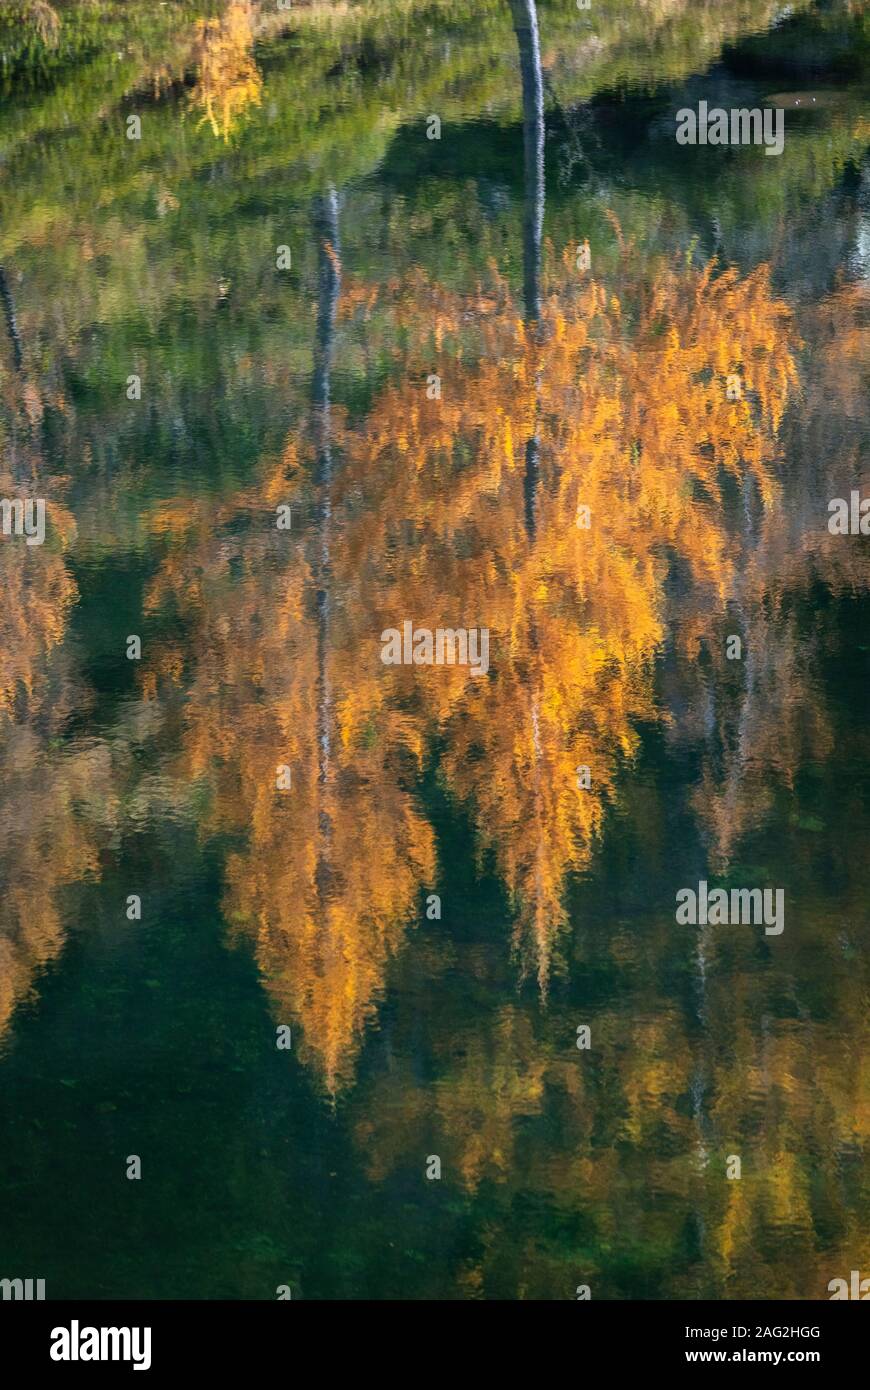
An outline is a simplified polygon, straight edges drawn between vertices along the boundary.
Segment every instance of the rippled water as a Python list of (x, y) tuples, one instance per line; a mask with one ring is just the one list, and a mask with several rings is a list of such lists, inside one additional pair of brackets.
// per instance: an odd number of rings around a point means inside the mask
[[(824, 1298), (868, 1253), (868, 563), (859, 502), (870, 491), (870, 9), (866, 3), (740, 3), (493, 0), (348, 4), (28, 5), (0, 21), (0, 495), (44, 504), (45, 536), (0, 536), (0, 1276), (45, 1277), (48, 1297), (331, 1298), (617, 1298)], [(784, 148), (678, 144), (675, 113), (700, 106), (784, 112)], [(779, 919), (695, 923), (677, 905), (699, 887), (783, 892)]]

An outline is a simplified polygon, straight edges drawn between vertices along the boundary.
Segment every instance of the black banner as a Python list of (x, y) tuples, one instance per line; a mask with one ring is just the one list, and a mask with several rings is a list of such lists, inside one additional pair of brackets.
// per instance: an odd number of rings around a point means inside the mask
[[(870, 1329), (866, 1313), (843, 1302), (626, 1303), (589, 1301), (570, 1308), (553, 1304), (511, 1305), (510, 1324), (501, 1324), (505, 1304), (475, 1309), (467, 1304), (432, 1305), (349, 1302), (64, 1302), (0, 1302), (0, 1326), (6, 1367), (91, 1376), (101, 1370), (158, 1375), (173, 1373), (258, 1374), (268, 1366), (297, 1367), (300, 1350), (327, 1352), (333, 1375), (345, 1350), (356, 1370), (362, 1369), (365, 1349), (384, 1318), (400, 1318), (391, 1328), (423, 1338), (426, 1380), (442, 1364), (446, 1374), (456, 1375), (457, 1335), (474, 1354), (496, 1368), (503, 1357), (514, 1365), (519, 1348), (537, 1356), (527, 1334), (558, 1336), (562, 1355), (572, 1347), (577, 1366), (667, 1374), (679, 1368), (702, 1373), (714, 1367), (757, 1366), (776, 1371), (797, 1366), (829, 1375), (861, 1363)], [(493, 1340), (493, 1327), (504, 1328), (504, 1339)]]

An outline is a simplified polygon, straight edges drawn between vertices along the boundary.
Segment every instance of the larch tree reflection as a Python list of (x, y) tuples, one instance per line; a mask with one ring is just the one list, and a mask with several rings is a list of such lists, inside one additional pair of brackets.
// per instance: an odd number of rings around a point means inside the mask
[(197, 80), (191, 95), (192, 102), (204, 110), (199, 124), (208, 123), (214, 134), (228, 143), (234, 128), (246, 110), (261, 103), (262, 78), (253, 54), (256, 8), (251, 0), (230, 0), (221, 17), (198, 20), (194, 52)]
[[(491, 850), (515, 903), (517, 956), (545, 987), (556, 939), (566, 923), (563, 897), (567, 873), (585, 868), (621, 763), (636, 749), (638, 721), (656, 718), (651, 666), (667, 629), (667, 577), (677, 560), (687, 576), (693, 609), (680, 637), (689, 643), (705, 612), (718, 610), (736, 577), (736, 552), (721, 504), (723, 475), (753, 474), (768, 498), (779, 418), (794, 377), (785, 309), (772, 298), (764, 269), (744, 279), (660, 263), (639, 267), (626, 252), (620, 299), (589, 275), (577, 273), (571, 253), (547, 266), (540, 327), (531, 332), (502, 279), (475, 295), (453, 294), (418, 277), (404, 293), (387, 290), (386, 306), (408, 343), (401, 380), (380, 394), (363, 430), (348, 432), (341, 483), (348, 499), (375, 476), (391, 505), (369, 519), (370, 554), (391, 556), (387, 572), (358, 550), (358, 582), (378, 626), (391, 626), (396, 614), (428, 613), (430, 626), (486, 623), (494, 634), (489, 679), (477, 680), (458, 667), (401, 676), (446, 737), (441, 774), (473, 815), (482, 849)], [(537, 420), (542, 450), (535, 538), (525, 526), (526, 460), (514, 443), (534, 434)], [(753, 364), (753, 405), (728, 401), (724, 385), (736, 353)], [(418, 383), (432, 357), (434, 336), (442, 380), (441, 401), (422, 401)], [(592, 526), (575, 524), (580, 504), (589, 510)], [(623, 330), (623, 298), (633, 318), (630, 336)], [(577, 784), (579, 767), (589, 768), (589, 785)]]
[[(190, 678), (170, 651), (156, 666), (154, 693), (189, 680), (182, 767), (212, 798), (205, 830), (239, 830), (248, 843), (227, 858), (225, 909), (239, 936), (251, 940), (276, 1019), (299, 1025), (300, 1051), (333, 1096), (346, 1084), (384, 988), (386, 971), (434, 873), (434, 836), (406, 788), (424, 752), (418, 730), (392, 698), (378, 661), (365, 666), (360, 656), (370, 620), (359, 604), (349, 564), (347, 513), (336, 514), (341, 414), (333, 402), (332, 369), (341, 281), (337, 194), (330, 190), (312, 205), (317, 287), (310, 401), (297, 405), (298, 422), (281, 457), (269, 463), (255, 485), (178, 523), (169, 556), (148, 597), (151, 607), (174, 601), (189, 626), (193, 662)], [(279, 532), (262, 524), (262, 507), (286, 503), (293, 499), (293, 531)], [(291, 786), (276, 789), (276, 767), (290, 767)], [(216, 529), (225, 538), (218, 548), (212, 543)]]
[[(564, 1229), (573, 1218), (580, 1233), (576, 1258), (588, 1273), (670, 1269), (667, 1288), (681, 1297), (823, 1297), (831, 1274), (850, 1268), (848, 1252), (866, 1243), (866, 1216), (842, 1172), (864, 1161), (870, 1120), (865, 1017), (867, 912), (860, 895), (861, 831), (860, 788), (849, 778), (841, 819), (822, 845), (837, 844), (839, 920), (831, 923), (826, 879), (812, 886), (796, 876), (805, 895), (772, 959), (749, 937), (709, 933), (696, 967), (694, 1012), (674, 990), (674, 929), (670, 914), (636, 935), (608, 921), (608, 931), (585, 934), (584, 968), (617, 972), (626, 994), (593, 1012), (596, 1058), (592, 1073), (560, 1060), (573, 1020), (556, 1000), (554, 1028), (513, 1027), (510, 1036), (527, 1056), (501, 1069), (511, 1050), (495, 1011), (444, 1015), (457, 986), (438, 990), (424, 1032), (430, 1082), (421, 1082), (409, 1063), (365, 1089), (356, 1108), (360, 1148), (375, 1181), (404, 1168), (422, 1130), (460, 1184), (473, 1195), (487, 1178), (479, 1257), (457, 1274), (457, 1287), (485, 1296), (564, 1297)], [(854, 553), (834, 555), (816, 519), (797, 556), (787, 529), (793, 510), (802, 511), (818, 427), (830, 430), (835, 382), (851, 392), (870, 362), (860, 322), (844, 336), (849, 354), (797, 413), (791, 429), (806, 441), (795, 492), (786, 502), (773, 495), (759, 530), (723, 523), (734, 538), (732, 565), (743, 574), (749, 637), (760, 655), (759, 672), (778, 667), (786, 677), (745, 687), (752, 710), (737, 746), (747, 789), (736, 804), (738, 837), (727, 849), (730, 862), (752, 820), (755, 782), (817, 778), (840, 738), (812, 672), (825, 629), (794, 625), (794, 604), (805, 604), (808, 573), (842, 591), (858, 581)], [(647, 846), (635, 870), (640, 881), (657, 881), (652, 823), (665, 820), (667, 789), (628, 788), (622, 791), (623, 813), (637, 821), (635, 842)], [(704, 704), (694, 643), (719, 641), (722, 621), (719, 603), (690, 603), (684, 591), (680, 607), (686, 630), (675, 637), (698, 703)], [(514, 1203), (531, 1189), (537, 1196), (534, 1248), (518, 1249)], [(472, 954), (451, 963), (450, 980), (481, 967)], [(741, 1180), (726, 1181), (724, 1164), (731, 1153), (743, 1160)], [(400, 1058), (408, 1055), (409, 1018), (396, 1023)], [(783, 619), (785, 641), (770, 642), (769, 615)], [(791, 341), (787, 318), (780, 318), (781, 349)], [(556, 1128), (527, 1124), (537, 1114), (549, 1115)], [(843, 455), (827, 448), (833, 469), (843, 469)], [(777, 413), (776, 399), (763, 393), (760, 405)], [(699, 798), (695, 808), (702, 828), (710, 825)], [(795, 834), (795, 873), (803, 856)]]
[(117, 817), (116, 773), (107, 740), (96, 737), (65, 745), (69, 722), (85, 702), (84, 685), (67, 641), (70, 618), (79, 594), (67, 553), (76, 529), (65, 497), (69, 479), (49, 462), (43, 427), (47, 392), (26, 355), (5, 278), (0, 283), (6, 314), (8, 349), (0, 357), (0, 497), (39, 496), (46, 504), (47, 527), (44, 544), (32, 547), (21, 537), (0, 535), (0, 814), (0, 876), (5, 884), (0, 905), (0, 1038), (9, 1025), (15, 1008), (33, 989), (42, 970), (59, 956), (65, 941), (63, 890), (99, 874), (99, 854)]
[[(307, 1047), (333, 1089), (347, 1079), (394, 953), (434, 862), (433, 835), (405, 787), (428, 747), (439, 740), (443, 785), (471, 814), (481, 855), (490, 854), (512, 900), (516, 961), (546, 991), (568, 923), (565, 896), (569, 875), (586, 870), (624, 765), (638, 746), (638, 723), (658, 718), (652, 670), (669, 622), (668, 578), (677, 563), (687, 577), (682, 641), (689, 645), (734, 587), (738, 558), (722, 502), (722, 476), (754, 476), (761, 497), (769, 501), (779, 419), (794, 379), (787, 311), (772, 295), (764, 267), (747, 277), (620, 253), (620, 291), (542, 246), (541, 83), (529, 5), (516, 9), (527, 148), (523, 306), (499, 274), (470, 294), (449, 290), (418, 271), (379, 287), (341, 273), (329, 197), (316, 211), (319, 283), (313, 394), (279, 462), (259, 482), (204, 520), (190, 559), (176, 546), (154, 588), (185, 598), (196, 651), (186, 745), (193, 769), (217, 790), (212, 826), (248, 827), (249, 847), (228, 860), (228, 911), (251, 934), (275, 1004), (302, 1020)], [(328, 367), (335, 324), (376, 321), (395, 347), (395, 373), (357, 424), (332, 404)], [(488, 626), (493, 636), (492, 670), (483, 680), (461, 668), (382, 667), (377, 634), (410, 615), (432, 627)], [(253, 506), (285, 501), (289, 488), (316, 521), (287, 548), (287, 536), (237, 538)], [(727, 400), (726, 378), (741, 363), (751, 363), (752, 404)], [(274, 766), (293, 763), (293, 791), (275, 799)], [(420, 389), (435, 360), (443, 386), (437, 402)], [(215, 556), (205, 552), (214, 525), (227, 533)], [(592, 526), (577, 526), (579, 509), (588, 509)], [(242, 576), (233, 581), (224, 551)]]
[[(571, 257), (551, 276), (542, 308), (539, 222), (528, 210), (543, 186), (537, 151), (534, 79), (524, 83), (526, 177), (523, 322), (518, 323), (505, 285), (471, 303), (483, 337), (472, 369), (457, 326), (473, 317), (468, 302), (418, 282), (415, 313), (434, 323), (442, 361), (451, 336), (461, 369), (444, 364), (443, 402), (427, 415), (401, 387), (385, 394), (381, 419), (358, 456), (353, 441), (345, 446), (360, 470), (387, 478), (394, 505), (421, 519), (423, 541), (397, 570), (410, 578), (403, 611), (420, 611), (426, 574), (438, 573), (441, 608), (486, 615), (510, 639), (490, 682), (477, 686), (454, 673), (430, 699), (445, 736), (446, 781), (474, 808), (481, 842), (493, 850), (518, 908), (519, 945), (545, 988), (556, 934), (564, 921), (562, 898), (567, 871), (584, 866), (620, 759), (634, 752), (636, 723), (660, 717), (652, 697), (652, 663), (668, 632), (668, 576), (676, 562), (682, 572), (683, 625), (676, 639), (690, 650), (740, 584), (740, 551), (725, 504), (725, 478), (755, 488), (765, 509), (772, 505), (779, 424), (796, 379), (788, 310), (772, 296), (765, 268), (746, 278), (660, 263), (637, 279), (628, 254), (622, 267), (635, 325), (630, 344), (622, 344), (622, 305), (593, 282), (570, 283)], [(510, 1182), (517, 1120), (539, 1112), (546, 1086), (572, 1093), (583, 1084), (525, 1029), (510, 1028), (529, 1050), (524, 1064), (505, 1067), (504, 1038), (491, 1020), (482, 1018), (475, 1039), (432, 1030), (438, 1082), (428, 1098), (410, 1073), (385, 1084), (402, 1105), (368, 1095), (358, 1132), (374, 1177), (382, 1177), (410, 1151), (410, 1132), (436, 1121), (434, 1144), (473, 1191), (484, 1176)], [(695, 1127), (702, 1170), (716, 1141), (706, 1043), (702, 1065), (675, 1017), (655, 1022), (644, 1013), (633, 1030), (636, 1065), (614, 1081), (626, 1112), (624, 1137), (646, 1154), (651, 1132), (667, 1123), (690, 1150)], [(478, 464), (472, 483), (465, 458), (451, 491), (447, 450), (450, 428), (472, 431)], [(590, 1149), (591, 1130), (582, 1138), (584, 1186), (594, 1186), (604, 1204), (616, 1175)], [(512, 440), (529, 438), (522, 478), (524, 533), (504, 525), (518, 510), (504, 504), (519, 476)], [(579, 801), (598, 817), (584, 825), (569, 795), (578, 758), (593, 770), (593, 794)], [(656, 1181), (676, 1194), (687, 1188), (685, 1163), (662, 1161)], [(448, 520), (438, 535), (434, 494), (422, 500), (419, 483), (431, 476), (447, 499)], [(729, 401), (725, 381), (743, 363), (752, 403)], [(709, 1203), (691, 1174), (691, 1210), (701, 1242)], [(478, 589), (468, 575), (468, 552), (502, 582)], [(705, 1036), (712, 1028), (699, 956), (698, 1022)], [(578, 541), (573, 515), (582, 498), (597, 524)], [(532, 27), (517, 24), (524, 73), (532, 67)], [(402, 531), (386, 522), (377, 549), (392, 552)], [(675, 1099), (688, 1092), (693, 1100), (690, 1126), (678, 1113)], [(729, 1206), (730, 1240), (747, 1225), (736, 1206)], [(566, 1190), (553, 1196), (569, 1202), (576, 1168), (565, 1158)], [(424, 363), (428, 344), (405, 367), (412, 382)], [(545, 461), (539, 525), (537, 502), (541, 451)], [(485, 400), (497, 406), (492, 424), (480, 407)], [(400, 301), (396, 309), (404, 329), (412, 328)], [(521, 1073), (529, 1084), (513, 1086), (505, 1079)], [(508, 768), (506, 795), (497, 788)], [(548, 1173), (561, 1171), (549, 1155)]]

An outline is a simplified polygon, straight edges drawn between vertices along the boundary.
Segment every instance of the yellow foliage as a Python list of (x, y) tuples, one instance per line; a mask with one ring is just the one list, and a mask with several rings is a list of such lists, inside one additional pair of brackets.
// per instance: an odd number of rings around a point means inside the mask
[(250, 0), (232, 0), (221, 19), (199, 20), (195, 56), (197, 67), (197, 82), (192, 94), (193, 103), (205, 109), (200, 124), (207, 121), (215, 135), (228, 142), (234, 126), (247, 109), (261, 104), (262, 78), (252, 53), (254, 38), (253, 25), (254, 11)]

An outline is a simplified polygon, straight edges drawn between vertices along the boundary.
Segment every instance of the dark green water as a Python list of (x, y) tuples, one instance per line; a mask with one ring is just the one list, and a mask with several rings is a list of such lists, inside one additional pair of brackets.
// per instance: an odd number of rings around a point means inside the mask
[[(466, 0), (335, 6), (100, 4), (0, 11), (0, 497), (45, 500), (45, 544), (0, 536), (0, 1277), (44, 1277), (48, 1298), (299, 1298), (577, 1298), (826, 1298), (831, 1279), (869, 1273), (868, 537), (829, 530), (831, 500), (870, 496), (870, 13), (867, 3), (732, 4)], [(784, 110), (784, 149), (677, 145), (676, 111), (708, 106)], [(414, 627), (488, 630), (488, 667), (383, 663), (383, 632)], [(679, 922), (677, 893), (699, 886), (783, 891), (782, 925)]]

